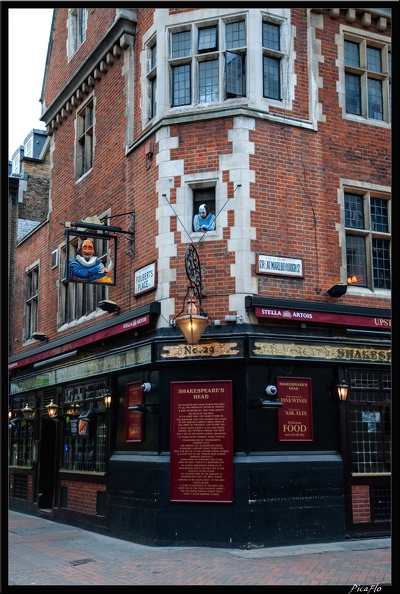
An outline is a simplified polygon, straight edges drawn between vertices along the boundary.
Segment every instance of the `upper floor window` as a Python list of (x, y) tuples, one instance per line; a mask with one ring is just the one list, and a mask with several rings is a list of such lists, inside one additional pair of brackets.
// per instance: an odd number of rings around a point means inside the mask
[(157, 105), (157, 45), (154, 39), (147, 49), (148, 53), (147, 72), (147, 92), (149, 99), (148, 110), (148, 119), (152, 119), (156, 115)]
[(390, 205), (388, 197), (376, 196), (370, 191), (363, 194), (344, 192), (346, 243), (347, 281), (350, 285), (366, 287), (372, 290), (391, 288), (391, 272), (390, 268), (391, 236)]
[(370, 40), (352, 37), (344, 39), (344, 46), (346, 113), (361, 116), (368, 119), (391, 122), (391, 53), (389, 45)]
[(76, 166), (77, 178), (81, 177), (91, 169), (93, 165), (94, 151), (94, 101), (92, 96), (77, 113), (76, 130)]
[(246, 77), (245, 63), (247, 49), (246, 44), (246, 24), (244, 18), (231, 22), (220, 20), (206, 24), (202, 23), (194, 24), (185, 30), (170, 31), (170, 56), (169, 61), (171, 72), (171, 103), (172, 107), (202, 103), (208, 103), (225, 99), (231, 97), (245, 97), (246, 89), (245, 81)]
[(68, 58), (72, 57), (86, 39), (87, 19), (87, 9), (83, 8), (74, 8), (69, 10), (68, 27)]
[(284, 54), (281, 51), (281, 43), (280, 39), (281, 33), (281, 29), (280, 25), (270, 22), (262, 22), (262, 40), (263, 62), (263, 97), (272, 99), (281, 100), (281, 61)]
[(20, 159), (20, 155), (18, 150), (18, 153), (15, 155), (14, 156), (12, 160), (12, 174), (20, 174), (21, 170)]
[(26, 142), (24, 150), (24, 156), (28, 157), (32, 157), (33, 155), (33, 141), (32, 137)]
[(24, 340), (28, 340), (32, 338), (32, 334), (38, 330), (38, 307), (39, 285), (39, 265), (34, 265), (25, 273), (25, 300), (24, 333)]

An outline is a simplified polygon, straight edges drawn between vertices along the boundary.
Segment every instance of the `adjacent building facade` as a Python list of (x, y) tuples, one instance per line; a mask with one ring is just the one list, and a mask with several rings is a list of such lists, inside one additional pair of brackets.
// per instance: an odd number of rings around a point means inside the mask
[[(13, 337), (10, 348), (9, 499), (12, 509), (40, 514), (149, 545), (248, 547), (331, 541), (390, 532), (391, 465), (391, 17), (389, 9), (269, 8), (61, 8), (55, 9), (42, 94), (42, 116), (50, 142), (50, 185), (47, 220), (16, 245), (15, 283), (25, 290), (15, 291)], [(192, 300), (208, 324), (197, 344), (188, 344), (176, 324)], [(214, 229), (195, 231), (192, 220), (204, 203), (215, 217)], [(81, 258), (84, 240), (90, 243), (98, 277)], [(338, 385), (347, 385), (347, 399), (339, 400)]]

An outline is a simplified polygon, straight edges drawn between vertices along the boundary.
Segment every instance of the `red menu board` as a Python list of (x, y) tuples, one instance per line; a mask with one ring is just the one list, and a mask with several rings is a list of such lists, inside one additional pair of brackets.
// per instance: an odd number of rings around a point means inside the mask
[(283, 406), (278, 411), (278, 441), (313, 441), (312, 403), (311, 378), (305, 378), (281, 377), (277, 379), (278, 400), (282, 402)]
[(171, 501), (190, 502), (233, 502), (233, 439), (232, 416), (232, 381), (217, 380), (217, 381), (179, 382), (171, 382), (171, 435), (170, 444), (171, 460), (170, 495)]
[(144, 440), (143, 417), (143, 413), (128, 410), (128, 407), (143, 404), (143, 393), (140, 381), (126, 385), (126, 442), (141, 442)]

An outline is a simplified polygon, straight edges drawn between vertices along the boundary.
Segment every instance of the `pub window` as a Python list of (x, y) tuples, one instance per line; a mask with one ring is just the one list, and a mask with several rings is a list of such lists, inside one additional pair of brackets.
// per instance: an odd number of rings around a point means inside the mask
[(14, 398), (12, 405), (13, 413), (13, 418), (9, 421), (10, 441), (10, 447), (9, 464), (13, 466), (32, 466), (33, 450), (33, 446), (35, 438), (35, 417), (28, 421), (22, 418), (20, 411), (27, 403), (30, 408), (35, 409), (35, 397)]
[(349, 413), (348, 420), (349, 424), (352, 474), (391, 473), (391, 378), (389, 372), (373, 371), (349, 371), (350, 388), (347, 400)]
[[(108, 389), (107, 381), (97, 381), (70, 387), (64, 389), (63, 398), (64, 414), (65, 418), (63, 436), (63, 450), (62, 469), (71, 470), (78, 472), (105, 472), (107, 461), (107, 412), (104, 402), (104, 396)], [(86, 414), (86, 420), (80, 417), (82, 413)]]
[(370, 290), (391, 289), (391, 224), (389, 196), (375, 194), (371, 192), (358, 193), (345, 191), (344, 196), (346, 248), (347, 284), (369, 288)]

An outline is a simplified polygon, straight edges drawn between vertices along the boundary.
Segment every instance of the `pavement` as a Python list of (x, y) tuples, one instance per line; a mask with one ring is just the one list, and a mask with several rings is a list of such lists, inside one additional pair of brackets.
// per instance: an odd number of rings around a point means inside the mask
[(9, 510), (8, 521), (9, 536), (8, 545), (8, 586), (4, 584), (0, 592), (14, 590), (13, 586), (66, 586), (83, 585), (98, 586), (107, 585), (152, 586), (167, 585), (172, 586), (185, 585), (208, 586), (340, 586), (340, 590), (353, 594), (385, 594), (392, 591), (391, 552), (391, 538), (362, 539), (328, 543), (252, 549), (247, 550), (201, 547), (155, 547), (138, 544), (84, 530), (48, 519)]

